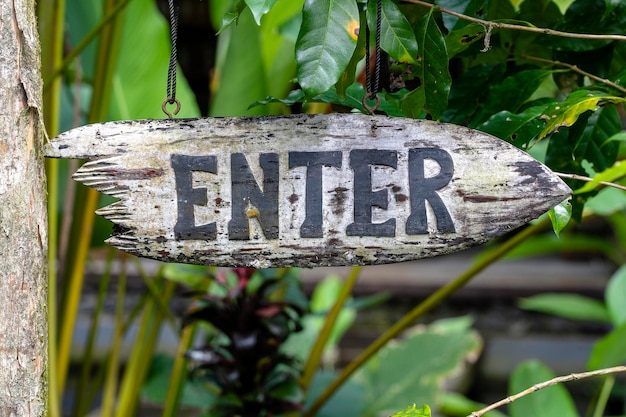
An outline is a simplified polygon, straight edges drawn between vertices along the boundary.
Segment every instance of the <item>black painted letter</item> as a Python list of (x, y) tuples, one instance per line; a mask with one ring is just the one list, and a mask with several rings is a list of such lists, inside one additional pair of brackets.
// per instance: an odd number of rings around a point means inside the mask
[(277, 239), (279, 235), (278, 230), (279, 225), (278, 210), (279, 166), (277, 153), (260, 153), (259, 162), (264, 174), (263, 185), (263, 191), (260, 190), (243, 153), (233, 153), (231, 157), (232, 210), (232, 217), (228, 226), (230, 240), (249, 240), (249, 219), (254, 217), (258, 219), (266, 239)]
[(341, 167), (342, 153), (339, 151), (327, 151), (325, 152), (289, 152), (289, 169), (303, 165), (307, 167), (306, 182), (306, 191), (305, 204), (306, 215), (300, 229), (300, 236), (307, 238), (319, 238), (323, 237), (322, 219), (322, 166)]
[(383, 223), (372, 223), (372, 207), (375, 206), (386, 210), (388, 206), (388, 194), (387, 190), (372, 191), (371, 170), (371, 165), (379, 165), (397, 168), (397, 151), (385, 150), (367, 149), (369, 150), (352, 150), (350, 153), (350, 164), (354, 173), (354, 222), (347, 226), (346, 233), (349, 236), (375, 236), (379, 237), (388, 236), (395, 237), (395, 219), (389, 219)]
[[(416, 148), (409, 150), (409, 181), (411, 213), (407, 220), (406, 231), (407, 235), (428, 234), (428, 226), (427, 213), (425, 203), (427, 199), (436, 217), (437, 231), (443, 233), (455, 233), (454, 224), (448, 211), (441, 198), (436, 192), (448, 184), (452, 178), (454, 170), (452, 158), (447, 151), (437, 148)], [(440, 167), (440, 171), (435, 177), (424, 178), (424, 159), (431, 159), (437, 162)]]
[(192, 171), (208, 172), (213, 174), (217, 173), (217, 161), (215, 156), (194, 156), (174, 154), (171, 157), (171, 164), (174, 170), (177, 196), (177, 222), (174, 227), (174, 231), (176, 240), (214, 240), (216, 237), (216, 222), (195, 226), (194, 205), (203, 206), (207, 204), (207, 188), (192, 188)]

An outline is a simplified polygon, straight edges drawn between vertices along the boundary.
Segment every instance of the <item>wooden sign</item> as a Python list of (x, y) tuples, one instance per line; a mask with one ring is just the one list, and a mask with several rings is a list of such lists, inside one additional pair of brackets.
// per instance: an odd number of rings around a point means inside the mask
[(449, 253), (479, 244), (521, 226), (565, 199), (572, 191), (545, 166), (502, 140), (464, 127), (421, 120), (349, 114), (305, 115), (264, 118), (224, 118), (126, 121), (89, 125), (63, 133), (48, 144), (46, 152), (49, 157), (89, 159), (73, 178), (104, 193), (117, 197), (120, 201), (96, 211), (115, 224), (113, 236), (106, 242), (132, 254), (164, 261), (224, 266), (249, 266), (253, 267), (354, 265), (399, 262)]

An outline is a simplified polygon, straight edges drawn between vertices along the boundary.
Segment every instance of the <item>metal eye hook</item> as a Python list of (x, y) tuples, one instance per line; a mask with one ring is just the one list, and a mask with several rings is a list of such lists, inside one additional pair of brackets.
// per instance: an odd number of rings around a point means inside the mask
[[(365, 94), (362, 100), (363, 107), (365, 108), (370, 115), (373, 115), (375, 112), (379, 107), (381, 102), (380, 98), (376, 93), (370, 92), (366, 94)], [(375, 100), (375, 103), (371, 106), (368, 105), (367, 100), (370, 99)]]
[[(169, 119), (172, 119), (174, 115), (178, 114), (181, 108), (181, 104), (179, 100), (177, 99), (172, 99), (170, 96), (163, 101), (162, 106), (162, 111), (166, 114)], [(176, 107), (172, 115), (166, 108), (167, 104), (176, 104)]]

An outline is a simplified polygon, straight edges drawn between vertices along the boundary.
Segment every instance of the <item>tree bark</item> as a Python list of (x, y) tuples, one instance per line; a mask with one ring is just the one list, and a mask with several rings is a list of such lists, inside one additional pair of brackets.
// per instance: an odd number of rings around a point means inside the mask
[(45, 179), (42, 148), (44, 133), (41, 111), (42, 84), (40, 69), (40, 49), (36, 23), (34, 0), (0, 0), (0, 301), (0, 416), (44, 416), (46, 412), (47, 394), (47, 331), (46, 308), (47, 280), (47, 222), (45, 200)]

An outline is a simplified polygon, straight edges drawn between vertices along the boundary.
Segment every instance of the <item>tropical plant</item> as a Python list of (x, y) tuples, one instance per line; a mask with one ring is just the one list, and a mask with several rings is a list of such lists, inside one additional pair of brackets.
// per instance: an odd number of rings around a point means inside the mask
[[(624, 255), (601, 240), (582, 236), (569, 222), (570, 216), (581, 223), (591, 216), (606, 218), (622, 241), (626, 198), (622, 187), (626, 164), (620, 163), (626, 138), (622, 130), (626, 53), (626, 4), (610, 0), (438, 0), (433, 4), (418, 0), (211, 0), (206, 3), (218, 38), (211, 84), (210, 116), (268, 115), (276, 113), (346, 111), (383, 113), (395, 117), (424, 118), (469, 126), (505, 140), (528, 152), (565, 178), (574, 191), (573, 198), (551, 211), (549, 219), (541, 219), (491, 246), (461, 275), (413, 309), (336, 376), (316, 372), (326, 347), (358, 276), (358, 267), (344, 282), (305, 360), (299, 384), (306, 397), (303, 415), (314, 416), (334, 395), (371, 371), (376, 353), (388, 355), (388, 342), (494, 262), (515, 250), (541, 253), (593, 249), (619, 266), (625, 262)], [(45, 121), (50, 137), (75, 125), (106, 120), (161, 117), (170, 48), (167, 23), (152, 0), (57, 0), (39, 3), (45, 97)], [(183, 352), (190, 351), (197, 324), (181, 329), (167, 306), (182, 272), (163, 266), (151, 277), (138, 261), (110, 252), (98, 294), (96, 311), (84, 356), (73, 415), (85, 415), (98, 391), (103, 392), (102, 415), (132, 415), (137, 408), (141, 388), (148, 375), (157, 336), (164, 325), (171, 325), (180, 339), (180, 353), (173, 364), (163, 415), (174, 415), (182, 397), (187, 365)], [(50, 416), (61, 416), (61, 394), (66, 391), (71, 343), (90, 249), (106, 238), (111, 227), (93, 216), (94, 209), (104, 202), (94, 191), (75, 186), (67, 177), (76, 167), (65, 161), (49, 160), (48, 167), (50, 230), (49, 325), (50, 337)], [(214, 297), (216, 272), (207, 269), (199, 289), (209, 296), (193, 316), (215, 324), (215, 314), (230, 308), (227, 301), (249, 306), (242, 310), (263, 336), (257, 341), (267, 348), (276, 340), (290, 344), (283, 331), (296, 328), (301, 319), (284, 294), (271, 302), (265, 299), (271, 281), (254, 289), (238, 284), (236, 293)], [(111, 281), (112, 258), (119, 257), (122, 268), (116, 292), (115, 333), (103, 365), (94, 363), (94, 345), (100, 316)], [(223, 367), (211, 368), (211, 377), (220, 380), (219, 372), (237, 368), (233, 329), (220, 324), (227, 339), (214, 339), (206, 351), (218, 355)], [(135, 309), (125, 313), (125, 264), (137, 264), (147, 290)], [(184, 104), (179, 117), (196, 117), (200, 113), (183, 75), (178, 78), (178, 98)], [(121, 369), (121, 341), (138, 317), (140, 331), (123, 373)], [(263, 350), (277, 364), (286, 365), (282, 351)], [(247, 399), (242, 390), (222, 379), (223, 387)], [(613, 306), (623, 300), (623, 293), (611, 290)], [(561, 241), (544, 233), (551, 222)], [(405, 411), (407, 415), (429, 415), (426, 409)], [(293, 380), (290, 366), (283, 382)], [(440, 405), (435, 397), (426, 401), (435, 407)], [(473, 334), (466, 326), (461, 334)]]

